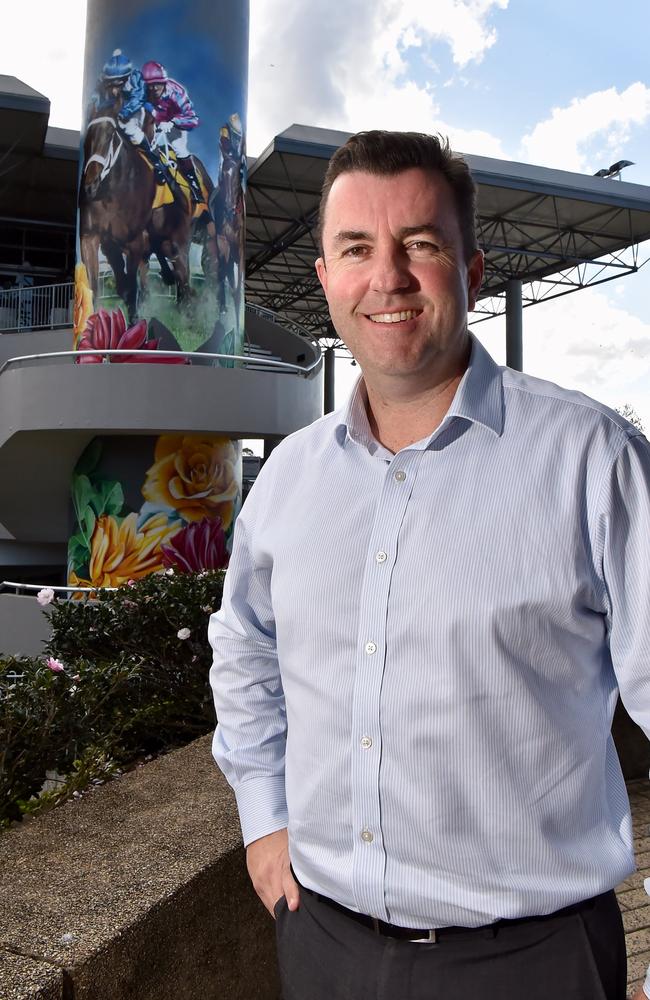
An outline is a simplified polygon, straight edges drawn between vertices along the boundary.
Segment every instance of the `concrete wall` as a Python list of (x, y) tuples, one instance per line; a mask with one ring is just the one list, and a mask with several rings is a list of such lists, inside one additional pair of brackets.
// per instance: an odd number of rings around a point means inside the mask
[(0, 593), (0, 656), (7, 655), (40, 656), (43, 652), (44, 643), (49, 639), (50, 629), (48, 618), (34, 596), (8, 593)]
[[(206, 365), (102, 364), (76, 366), (69, 357), (13, 366), (0, 375), (0, 524), (19, 542), (62, 543), (69, 535), (69, 492), (71, 472), (81, 452), (95, 435), (134, 434), (153, 436), (166, 433), (221, 433), (234, 438), (281, 438), (313, 421), (322, 414), (322, 362), (308, 378), (288, 372), (217, 368)], [(247, 319), (251, 338), (292, 364), (319, 361), (319, 348), (271, 322), (249, 313)], [(70, 330), (0, 336), (0, 364), (8, 358), (71, 348)]]
[(155, 761), (0, 836), (0, 998), (10, 1000), (279, 1000), (273, 923), (252, 890), (247, 875), (234, 798), (211, 758), (209, 736)]

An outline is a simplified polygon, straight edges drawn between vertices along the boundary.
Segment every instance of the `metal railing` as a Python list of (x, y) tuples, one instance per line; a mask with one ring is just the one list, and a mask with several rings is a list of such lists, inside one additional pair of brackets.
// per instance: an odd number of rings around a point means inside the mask
[(55, 594), (60, 593), (78, 593), (91, 594), (100, 591), (113, 591), (119, 589), (115, 587), (105, 587), (97, 586), (93, 587), (73, 586), (52, 586), (48, 584), (28, 584), (20, 582), (4, 580), (0, 582), (0, 592), (11, 589), (17, 595), (20, 591), (39, 592), (46, 589), (52, 590)]
[(183, 357), (186, 365), (191, 365), (194, 359), (205, 359), (214, 362), (225, 362), (224, 368), (229, 362), (241, 362), (243, 367), (250, 365), (255, 367), (262, 366), (278, 372), (289, 372), (307, 377), (317, 368), (321, 361), (320, 356), (307, 366), (249, 355), (236, 355), (216, 353), (156, 350), (102, 349), (93, 347), (85, 350), (50, 352), (10, 358), (0, 366), (0, 376), (11, 366), (34, 361), (63, 358), (80, 358), (84, 356), (102, 357), (102, 363), (109, 363), (112, 356), (142, 357), (142, 363), (155, 363), (155, 359), (163, 357), (176, 358)]
[(16, 288), (0, 290), (0, 332), (17, 332), (71, 326), (73, 318), (74, 283), (62, 283), (53, 285), (33, 286), (28, 285)]
[(308, 341), (310, 345), (320, 351), (320, 345), (311, 332), (294, 321), (280, 316), (272, 310), (254, 303), (246, 302), (246, 310), (261, 318), (278, 325), (284, 329)]
[[(4, 290), (0, 290), (0, 332), (18, 332), (29, 329), (53, 328), (72, 325), (75, 282), (38, 286), (30, 286)], [(247, 301), (245, 305), (246, 310), (283, 328), (310, 342), (311, 346), (318, 347), (318, 342), (308, 330), (292, 320), (283, 318), (268, 308)], [(175, 293), (174, 289), (166, 287), (157, 294), (165, 298), (171, 298)], [(104, 289), (102, 280), (99, 301), (108, 294)], [(106, 276), (100, 274), (100, 281)]]

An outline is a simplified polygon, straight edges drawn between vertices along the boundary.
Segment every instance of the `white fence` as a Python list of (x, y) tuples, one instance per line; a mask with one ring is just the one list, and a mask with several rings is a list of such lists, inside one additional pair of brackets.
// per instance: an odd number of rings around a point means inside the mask
[(37, 286), (27, 286), (6, 290), (0, 290), (0, 332), (15, 332), (71, 326), (73, 321), (74, 283), (62, 283), (53, 285)]

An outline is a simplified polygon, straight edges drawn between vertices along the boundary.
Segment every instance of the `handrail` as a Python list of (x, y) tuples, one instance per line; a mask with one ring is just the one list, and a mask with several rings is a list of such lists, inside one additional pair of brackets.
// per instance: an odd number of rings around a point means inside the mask
[(272, 310), (266, 307), (250, 302), (246, 302), (245, 305), (246, 310), (252, 312), (260, 317), (280, 326), (284, 329), (297, 335), (306, 340), (315, 348), (320, 352), (321, 348), (317, 338), (308, 330), (293, 320), (282, 317)]
[(92, 593), (99, 591), (114, 591), (119, 588), (98, 586), (90, 587), (85, 587), (77, 585), (67, 586), (52, 586), (48, 584), (29, 584), (12, 581), (4, 580), (0, 582), (0, 590), (7, 588), (11, 588), (18, 590), (40, 591), (44, 589), (49, 589), (55, 592)]
[(0, 289), (0, 333), (16, 331), (51, 329), (72, 325), (73, 295), (74, 284), (67, 282), (62, 282), (48, 285), (25, 284), (21, 286), (7, 289)]
[(273, 370), (278, 370), (292, 372), (306, 377), (321, 364), (321, 356), (310, 364), (305, 366), (248, 355), (237, 355), (214, 353), (178, 351), (120, 349), (92, 348), (73, 351), (52, 352), (9, 358), (0, 367), (0, 376), (9, 366), (17, 363), (62, 357), (74, 357), (86, 355), (101, 356), (105, 360), (101, 363), (107, 363), (106, 358), (114, 355), (141, 356), (152, 362), (155, 357), (184, 357), (190, 365), (193, 358), (203, 358), (213, 360), (239, 361), (249, 364), (266, 366)]
[[(0, 307), (4, 307), (16, 313), (17, 324), (4, 328), (0, 321), (0, 332), (10, 332), (11, 330), (32, 329), (71, 325), (72, 317), (54, 320), (51, 310), (69, 311), (74, 301), (74, 282), (64, 282), (47, 285), (30, 286), (0, 290)], [(244, 309), (270, 321), (306, 340), (316, 349), (320, 348), (317, 338), (308, 330), (295, 321), (281, 317), (271, 309), (251, 302), (246, 302)], [(23, 317), (20, 305), (30, 308), (22, 310), (27, 314)], [(33, 314), (35, 310), (39, 314), (35, 323)]]

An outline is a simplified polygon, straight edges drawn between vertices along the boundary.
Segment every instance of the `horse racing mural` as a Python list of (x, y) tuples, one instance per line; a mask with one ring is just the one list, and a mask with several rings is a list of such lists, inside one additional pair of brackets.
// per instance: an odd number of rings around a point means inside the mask
[[(186, 356), (166, 352), (206, 352), (228, 356), (242, 353), (244, 330), (244, 200), (246, 181), (245, 129), (248, 22), (248, 3), (238, 0), (88, 0), (78, 210), (74, 340), (78, 363), (187, 363)], [(185, 518), (171, 502), (153, 507), (142, 486), (164, 439), (122, 439), (124, 470), (119, 472), (119, 443), (106, 448), (99, 439), (93, 446), (92, 484), (87, 471), (75, 470), (69, 566), (70, 582), (101, 585), (96, 552), (128, 542), (148, 552), (142, 566), (161, 568), (174, 538), (198, 552), (210, 538), (224, 563), (241, 484), (240, 446), (217, 435), (233, 468), (228, 518), (218, 517), (220, 535), (208, 505), (199, 521)], [(147, 353), (105, 356), (96, 352), (110, 349)], [(205, 457), (207, 439), (197, 439), (197, 454)], [(101, 508), (108, 483), (112, 483), (109, 508)], [(140, 467), (133, 461), (134, 447), (140, 456)], [(110, 453), (110, 474), (103, 466)], [(191, 450), (190, 436), (182, 447)], [(79, 459), (84, 470), (89, 459)]]

